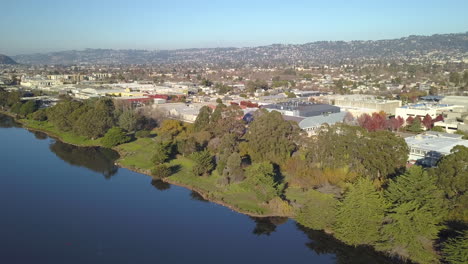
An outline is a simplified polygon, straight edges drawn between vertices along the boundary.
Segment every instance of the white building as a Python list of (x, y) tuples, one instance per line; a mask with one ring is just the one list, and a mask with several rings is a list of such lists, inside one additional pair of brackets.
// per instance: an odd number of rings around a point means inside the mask
[(435, 104), (421, 103), (413, 104), (404, 106), (397, 108), (396, 107), (395, 116), (400, 116), (405, 120), (409, 117), (419, 117), (423, 118), (427, 115), (434, 119), (439, 115), (446, 111), (451, 111), (460, 106), (445, 104)]
[(443, 133), (431, 131), (424, 132), (425, 133), (410, 137), (405, 138), (406, 143), (410, 149), (409, 161), (417, 162), (423, 165), (430, 166), (434, 166), (441, 157), (449, 154), (453, 147), (460, 145), (468, 147), (468, 140), (463, 140), (461, 135)]

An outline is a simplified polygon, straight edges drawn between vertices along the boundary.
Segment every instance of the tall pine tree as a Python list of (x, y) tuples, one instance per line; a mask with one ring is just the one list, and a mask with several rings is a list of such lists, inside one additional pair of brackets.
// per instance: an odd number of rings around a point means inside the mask
[(362, 244), (373, 245), (381, 239), (380, 229), (384, 220), (387, 204), (381, 193), (376, 190), (372, 182), (367, 179), (361, 179), (352, 186), (346, 195), (338, 210), (335, 227), (336, 237), (345, 242), (354, 246)]
[(430, 263), (437, 262), (438, 257), (433, 248), (433, 243), (441, 229), (441, 223), (445, 215), (443, 193), (439, 190), (435, 184), (435, 178), (430, 176), (420, 166), (414, 166), (390, 183), (386, 193), (386, 197), (392, 204), (388, 213), (388, 224), (383, 226), (383, 236), (386, 241), (379, 246), (380, 248), (421, 263)]

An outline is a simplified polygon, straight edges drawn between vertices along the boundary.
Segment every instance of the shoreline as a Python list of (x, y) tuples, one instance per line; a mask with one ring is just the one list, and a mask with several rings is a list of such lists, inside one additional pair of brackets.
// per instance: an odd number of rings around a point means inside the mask
[[(264, 218), (273, 217), (286, 217), (293, 220), (295, 219), (291, 216), (280, 215), (274, 214), (258, 214), (250, 212), (244, 211), (236, 207), (221, 200), (212, 198), (203, 191), (196, 187), (174, 181), (170, 179), (166, 178), (159, 179), (160, 180), (166, 183), (181, 187), (197, 193), (204, 199), (210, 202), (223, 206), (236, 212), (247, 216)], [(4, 114), (13, 118), (17, 123), (21, 124), (23, 128), (29, 131), (34, 131), (43, 133), (52, 138), (60, 141), (64, 143), (78, 147), (104, 147), (100, 145), (84, 145), (76, 144), (68, 142), (58, 135), (52, 132), (42, 129), (30, 127), (24, 122), (21, 121), (21, 119), (18, 120), (15, 115), (7, 112), (0, 111), (0, 114)], [(130, 170), (131, 171), (151, 177), (152, 179), (156, 179), (151, 175), (151, 173), (146, 170), (124, 166), (117, 160), (115, 163), (118, 167)], [(120, 157), (123, 156), (123, 152), (118, 149), (119, 148), (109, 148), (118, 153)]]
[[(110, 148), (111, 149), (119, 154), (119, 159), (115, 160), (115, 165), (121, 168), (127, 169), (130, 171), (151, 177), (154, 180), (160, 180), (166, 183), (180, 187), (195, 192), (207, 201), (227, 208), (234, 212), (251, 217), (262, 218), (278, 217), (287, 218), (288, 220), (292, 220), (301, 225), (303, 225), (295, 219), (294, 215), (264, 214), (260, 214), (244, 211), (231, 204), (224, 202), (222, 198), (218, 199), (212, 197), (204, 191), (196, 187), (175, 181), (168, 178), (157, 178), (152, 175), (150, 170), (137, 168), (132, 168), (122, 165), (119, 161), (122, 156), (126, 153), (116, 147)], [(21, 128), (33, 132), (35, 131), (43, 133), (50, 137), (63, 143), (78, 147), (97, 147), (104, 148), (101, 144), (91, 144), (89, 145), (72, 143), (68, 142), (58, 135), (53, 132), (44, 129), (29, 127), (26, 122), (23, 121), (14, 114), (0, 110), (0, 113), (10, 117), (16, 122), (21, 125)], [(318, 231), (330, 236), (347, 246), (351, 246), (333, 236), (334, 232), (328, 229), (323, 229), (321, 230), (313, 230)], [(383, 252), (376, 250), (372, 245), (369, 249), (373, 252), (386, 258), (395, 260), (394, 258)], [(405, 263), (397, 261), (396, 263)]]

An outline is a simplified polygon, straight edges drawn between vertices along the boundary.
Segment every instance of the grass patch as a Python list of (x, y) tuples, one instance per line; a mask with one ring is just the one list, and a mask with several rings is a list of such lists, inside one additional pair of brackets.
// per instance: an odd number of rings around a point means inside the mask
[(89, 139), (85, 137), (76, 135), (71, 132), (65, 132), (61, 131), (55, 127), (52, 123), (45, 121), (40, 121), (25, 119), (21, 119), (20, 122), (27, 128), (28, 128), (45, 132), (54, 137), (58, 137), (63, 142), (75, 145), (82, 146), (101, 146), (100, 139), (94, 139), (96, 140)]
[(300, 188), (296, 188), (290, 187), (286, 189), (285, 194), (286, 198), (290, 201), (294, 203), (300, 204), (304, 204), (308, 202), (309, 201), (311, 196), (309, 192), (313, 192), (313, 190), (304, 191)]
[(114, 149), (117, 149), (121, 155), (121, 157), (118, 162), (126, 167), (135, 168), (146, 170), (153, 169), (154, 165), (151, 161), (151, 157), (154, 155), (156, 142), (151, 138), (141, 138), (132, 142), (126, 143), (118, 146)]

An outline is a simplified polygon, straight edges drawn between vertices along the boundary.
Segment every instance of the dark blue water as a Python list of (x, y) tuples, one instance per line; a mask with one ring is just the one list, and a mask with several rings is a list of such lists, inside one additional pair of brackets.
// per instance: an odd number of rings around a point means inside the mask
[(42, 134), (30, 132), (14, 125), (9, 118), (0, 115), (0, 263), (202, 263), (387, 263), (386, 259), (367, 249), (347, 247), (322, 232), (306, 230), (293, 221), (282, 218), (252, 218), (203, 200), (199, 195), (183, 188), (152, 180), (147, 176), (113, 166), (117, 156), (114, 151), (95, 148), (80, 148), (61, 143)]

